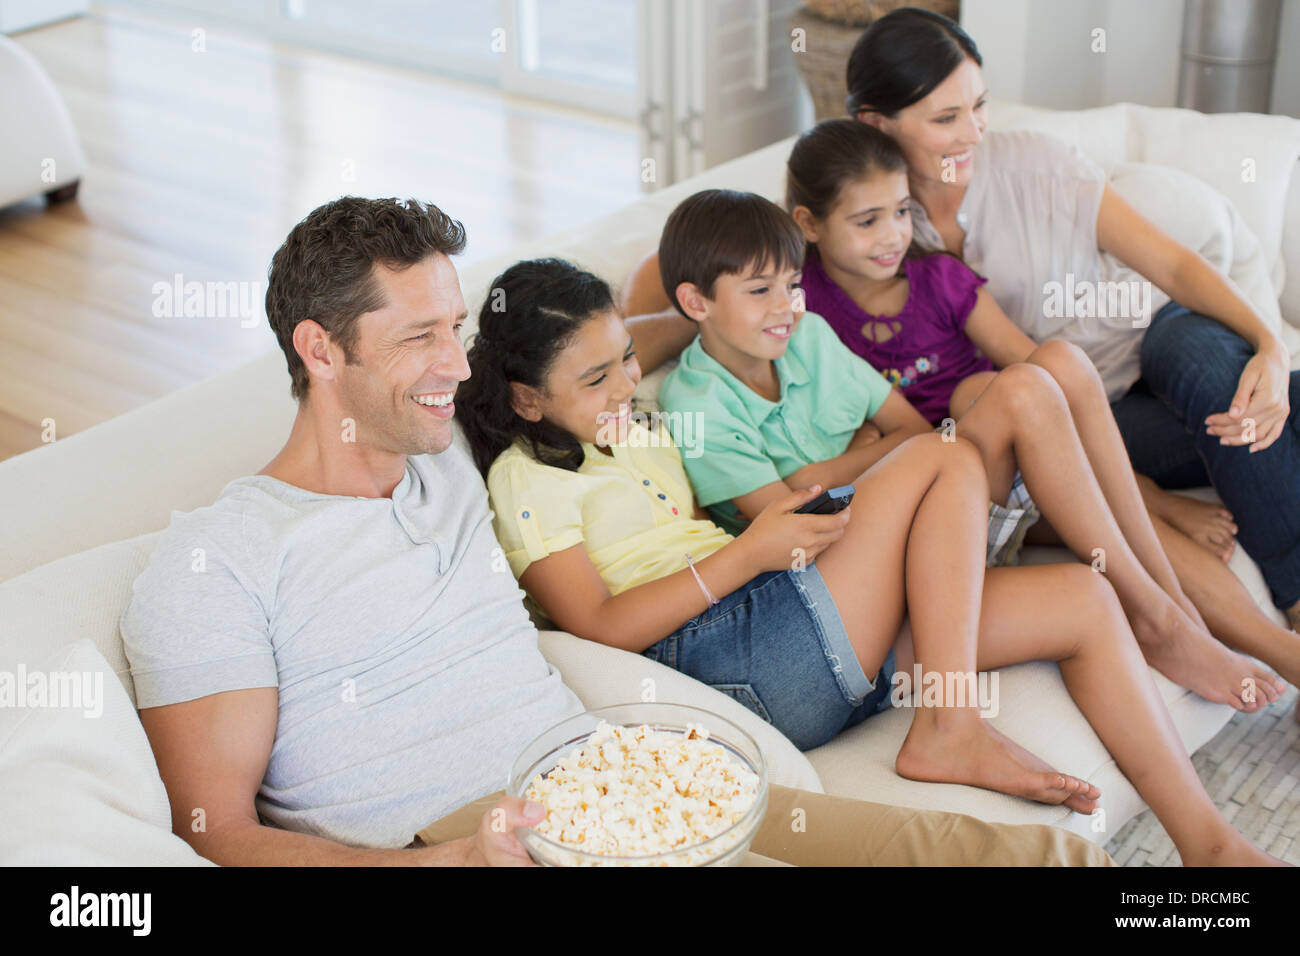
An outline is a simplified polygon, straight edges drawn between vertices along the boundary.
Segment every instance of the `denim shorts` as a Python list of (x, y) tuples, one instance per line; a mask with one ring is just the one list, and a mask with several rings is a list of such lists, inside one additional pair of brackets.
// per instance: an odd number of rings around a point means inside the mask
[(889, 707), (895, 656), (892, 647), (874, 681), (866, 677), (850, 643), (842, 621), (815, 562), (799, 570), (765, 572), (734, 591), (671, 634), (645, 650), (643, 654), (727, 694), (780, 731), (801, 750), (812, 749), (834, 738), (838, 733)]

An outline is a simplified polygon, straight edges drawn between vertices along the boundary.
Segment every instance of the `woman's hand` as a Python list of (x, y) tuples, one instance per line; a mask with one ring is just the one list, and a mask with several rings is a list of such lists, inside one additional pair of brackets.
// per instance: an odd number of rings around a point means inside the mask
[(1228, 411), (1206, 417), (1207, 433), (1220, 437), (1221, 445), (1248, 445), (1252, 453), (1266, 449), (1279, 437), (1287, 424), (1290, 411), (1289, 400), (1290, 373), (1287, 359), (1271, 347), (1256, 353), (1247, 363), (1240, 377), (1238, 388)]
[(797, 563), (810, 564), (818, 555), (842, 536), (850, 516), (850, 507), (832, 515), (794, 514), (794, 510), (817, 497), (822, 490), (819, 484), (783, 495), (766, 505), (737, 539), (748, 545), (760, 571), (789, 570)]

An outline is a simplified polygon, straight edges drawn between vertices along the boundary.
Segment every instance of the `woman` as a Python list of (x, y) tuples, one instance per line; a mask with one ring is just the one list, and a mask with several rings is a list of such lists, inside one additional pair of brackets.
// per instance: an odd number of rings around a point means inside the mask
[[(1107, 184), (1103, 172), (1077, 150), (1045, 134), (985, 131), (987, 94), (974, 41), (952, 20), (930, 11), (904, 7), (871, 24), (855, 46), (847, 68), (849, 114), (886, 132), (900, 144), (908, 160), (915, 240), (923, 249), (952, 251), (988, 280), (993, 297), (1019, 327), (1037, 341), (1062, 336), (1083, 348), (1101, 373), (1135, 470), (1165, 488), (1213, 485), (1233, 517), (1241, 543), (1262, 570), (1275, 602), (1295, 628), (1300, 624), (1300, 430), (1293, 409), (1300, 401), (1300, 374), (1290, 373), (1287, 349), (1240, 294), (1200, 256), (1169, 238), (1139, 214)], [(1095, 284), (1125, 273), (1149, 281), (1172, 298), (1144, 328), (1133, 329), (1133, 316), (1108, 328), (1094, 317), (1076, 321), (1049, 318), (1043, 291), (1047, 283)], [(1153, 511), (1177, 525), (1172, 496), (1151, 495)]]

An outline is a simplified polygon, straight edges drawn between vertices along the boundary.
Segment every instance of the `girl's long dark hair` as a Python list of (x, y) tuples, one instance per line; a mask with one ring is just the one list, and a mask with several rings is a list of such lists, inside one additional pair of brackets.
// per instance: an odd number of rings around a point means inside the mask
[(851, 117), (865, 109), (890, 117), (928, 95), (968, 58), (982, 66), (982, 59), (973, 40), (956, 22), (936, 12), (912, 7), (904, 7), (886, 14), (866, 28), (855, 44), (846, 68), (847, 110)]
[(456, 391), (457, 416), (466, 435), (476, 467), (485, 477), (495, 458), (521, 437), (532, 455), (542, 463), (575, 471), (585, 458), (579, 441), (566, 431), (546, 420), (531, 422), (519, 416), (512, 407), (510, 382), (516, 382), (545, 391), (545, 380), (554, 361), (586, 321), (615, 307), (611, 291), (606, 282), (560, 258), (544, 258), (518, 262), (494, 279), (479, 314), (477, 334), (467, 354), (472, 376)]

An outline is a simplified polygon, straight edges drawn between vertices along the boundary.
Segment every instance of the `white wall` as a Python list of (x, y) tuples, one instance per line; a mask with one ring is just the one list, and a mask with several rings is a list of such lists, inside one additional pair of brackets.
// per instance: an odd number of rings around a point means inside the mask
[[(1184, 0), (962, 0), (961, 22), (978, 46), (984, 59), (984, 74), (994, 97), (1057, 109), (1083, 108), (1125, 101), (1154, 106), (1176, 106)], [(1284, 0), (1271, 110), (1300, 117), (1300, 0)], [(1105, 52), (1092, 52), (1094, 29), (1105, 30)]]

